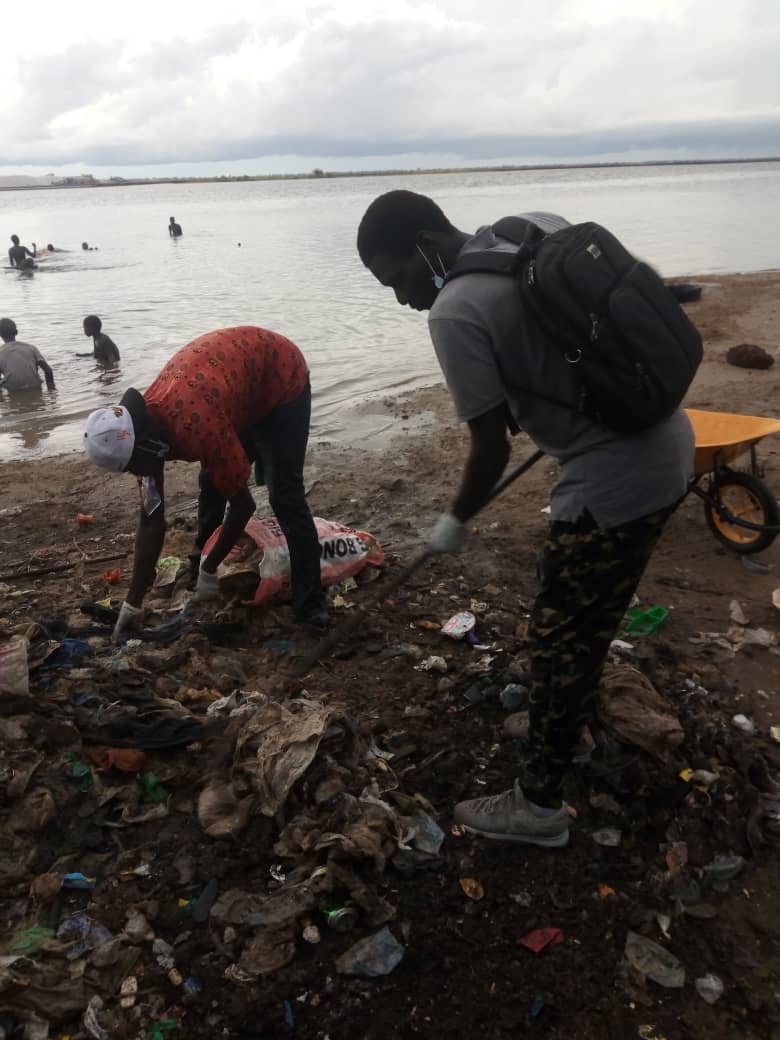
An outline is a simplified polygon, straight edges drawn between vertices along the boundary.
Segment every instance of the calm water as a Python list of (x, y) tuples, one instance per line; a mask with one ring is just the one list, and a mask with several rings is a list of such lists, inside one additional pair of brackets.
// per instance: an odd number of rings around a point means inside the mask
[[(314, 436), (356, 442), (369, 432), (370, 419), (353, 415), (350, 406), (370, 396), (433, 382), (439, 375), (422, 316), (398, 307), (389, 291), (381, 289), (360, 264), (353, 245), (361, 213), (375, 195), (400, 186), (433, 195), (456, 225), (467, 231), (509, 213), (531, 208), (558, 211), (573, 221), (592, 219), (608, 225), (635, 251), (670, 275), (776, 269), (780, 236), (780, 163), (767, 164), (459, 174), (301, 181), (147, 186), (110, 189), (0, 192), (0, 244), (17, 232), (25, 243), (54, 244), (74, 251), (47, 259), (32, 279), (0, 270), (0, 312), (17, 320), (19, 338), (36, 344), (55, 370), (57, 390), (14, 402), (0, 391), (0, 460), (59, 453), (77, 448), (84, 417), (95, 406), (115, 400), (129, 384), (145, 389), (173, 351), (204, 331), (236, 324), (256, 324), (280, 331), (299, 344), (311, 364), (314, 393)], [(74, 357), (92, 346), (80, 330), (82, 317), (97, 312), (123, 355), (120, 370), (101, 373), (91, 360)], [(170, 213), (183, 225), (184, 238), (172, 242), (165, 229)], [(100, 249), (82, 253), (84, 239)]]

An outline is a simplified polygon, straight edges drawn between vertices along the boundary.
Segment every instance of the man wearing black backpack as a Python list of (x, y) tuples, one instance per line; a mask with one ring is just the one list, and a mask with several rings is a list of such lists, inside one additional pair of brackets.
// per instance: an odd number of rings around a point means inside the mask
[[(466, 521), (480, 511), (511, 455), (508, 435), (521, 429), (560, 465), (560, 478), (551, 496), (552, 522), (540, 563), (541, 585), (529, 623), (530, 689), (529, 747), (512, 790), (456, 805), (455, 821), (469, 831), (495, 839), (549, 846), (566, 845), (570, 818), (561, 795), (577, 738), (592, 718), (592, 704), (607, 652), (668, 518), (685, 493), (693, 461), (694, 442), (691, 426), (678, 404), (701, 358), (701, 341), (652, 271), (634, 261), (606, 231), (586, 224), (571, 228), (563, 218), (547, 213), (525, 214), (526, 222), (504, 222), (505, 236), (486, 226), (472, 236), (456, 229), (431, 199), (408, 191), (392, 191), (373, 200), (361, 222), (356, 243), (361, 259), (381, 284), (393, 289), (399, 304), (429, 313), (429, 332), (460, 420), (469, 423), (471, 446), (457, 497), (433, 528), (428, 548), (437, 553), (459, 552), (467, 536)], [(597, 305), (563, 292), (549, 268), (561, 256), (570, 275), (583, 268), (584, 293), (612, 262), (619, 276)], [(544, 274), (542, 305), (523, 294), (541, 280), (534, 273)], [(581, 330), (575, 323), (580, 310), (587, 324)]]

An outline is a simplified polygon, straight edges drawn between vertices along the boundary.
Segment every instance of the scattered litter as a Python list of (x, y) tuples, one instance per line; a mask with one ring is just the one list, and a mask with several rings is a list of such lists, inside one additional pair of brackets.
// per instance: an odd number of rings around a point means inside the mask
[(677, 841), (671, 844), (666, 851), (665, 856), (665, 862), (670, 873), (676, 873), (686, 866), (688, 862), (688, 848), (686, 843)]
[(604, 828), (593, 832), (592, 837), (593, 841), (600, 846), (609, 847), (617, 847), (621, 844), (622, 834), (621, 830), (614, 828)]
[(655, 942), (629, 930), (626, 937), (625, 954), (630, 965), (641, 974), (648, 977), (665, 988), (682, 988), (685, 981), (685, 968), (673, 954)]
[(434, 655), (423, 660), (420, 664), (415, 667), (414, 671), (431, 671), (443, 674), (447, 673), (448, 667), (447, 662), (443, 657)]
[(373, 935), (358, 941), (336, 960), (336, 971), (342, 974), (370, 977), (376, 977), (390, 974), (402, 959), (404, 954), (404, 948), (396, 939), (389, 928), (385, 926)]
[(778, 588), (773, 591), (771, 599), (773, 605), (776, 609), (780, 610), (780, 588)]
[(476, 616), (471, 612), (465, 610), (454, 615), (442, 626), (441, 630), (443, 634), (455, 640), (461, 640), (470, 632), (474, 630), (476, 623)]
[(756, 732), (756, 728), (754, 723), (748, 717), (743, 714), (737, 714), (732, 717), (732, 721), (734, 725), (739, 731), (748, 736), (753, 736)]
[(671, 916), (665, 914), (657, 913), (655, 916), (660, 929), (665, 938), (669, 939), (671, 938), (670, 931), (671, 922), (672, 922)]
[(91, 890), (95, 888), (97, 882), (95, 877), (88, 877), (79, 872), (72, 872), (64, 875), (62, 879), (62, 888), (66, 889)]
[(719, 855), (710, 863), (703, 867), (705, 879), (714, 884), (724, 884), (734, 879), (741, 873), (745, 862), (742, 856), (736, 855)]
[(605, 883), (600, 883), (598, 887), (598, 895), (600, 900), (605, 901), (616, 895), (615, 891), (612, 887)]
[(742, 626), (746, 626), (749, 624), (749, 620), (744, 610), (738, 600), (732, 599), (729, 606), (729, 613), (730, 619), (738, 625)]
[(537, 954), (547, 947), (557, 945), (563, 943), (564, 937), (562, 930), (556, 927), (537, 929), (533, 930), (520, 939), (520, 944), (534, 953)]
[(77, 524), (82, 527), (90, 525), (94, 523), (96, 518), (94, 514), (88, 514), (78, 513), (76, 519)]
[(483, 885), (479, 880), (467, 877), (459, 879), (460, 886), (465, 895), (470, 899), (477, 901), (481, 900), (485, 894)]
[(499, 697), (501, 705), (505, 710), (512, 711), (517, 711), (522, 705), (527, 704), (529, 693), (528, 688), (520, 684), (510, 683), (502, 689)]
[(709, 1005), (714, 1005), (720, 998), (724, 991), (724, 985), (721, 979), (714, 974), (708, 973), (708, 974), (695, 980), (695, 988), (700, 997)]
[(769, 573), (772, 569), (772, 565), (761, 560), (757, 560), (750, 556), (742, 554), (740, 558), (742, 564), (745, 569), (751, 572), (763, 574)]
[(684, 732), (679, 720), (666, 700), (655, 688), (648, 678), (629, 664), (607, 665), (602, 677), (596, 699), (596, 714), (602, 725), (619, 741), (639, 747), (661, 761), (665, 761), (671, 752), (683, 742)]
[(653, 606), (646, 608), (637, 608), (629, 609), (626, 613), (622, 633), (632, 636), (641, 636), (655, 634), (665, 626), (669, 616), (669, 609), (661, 606)]
[(769, 729), (769, 733), (772, 740), (776, 742), (780, 743), (780, 726), (771, 726)]
[(538, 1017), (544, 1008), (545, 1004), (544, 1000), (541, 996), (537, 995), (533, 998), (529, 1011), (530, 1018), (534, 1018)]

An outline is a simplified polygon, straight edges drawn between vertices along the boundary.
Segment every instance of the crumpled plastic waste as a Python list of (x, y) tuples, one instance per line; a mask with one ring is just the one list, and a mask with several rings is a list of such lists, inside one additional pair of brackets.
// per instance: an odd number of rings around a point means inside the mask
[(563, 931), (559, 928), (555, 927), (537, 929), (533, 930), (520, 939), (520, 944), (534, 953), (537, 954), (547, 947), (563, 943), (564, 939)]
[(714, 1005), (720, 998), (724, 991), (724, 985), (721, 979), (713, 974), (709, 973), (704, 976), (695, 980), (695, 988), (700, 997), (709, 1005)]
[(25, 696), (29, 694), (29, 676), (28, 659), (29, 643), (27, 637), (16, 635), (0, 641), (0, 694), (6, 694), (20, 696)]
[(416, 671), (436, 672), (444, 675), (448, 669), (447, 661), (442, 657), (437, 655), (433, 655), (421, 661), (414, 669)]
[(622, 742), (639, 747), (660, 761), (665, 761), (673, 750), (680, 746), (684, 738), (684, 732), (678, 718), (667, 701), (641, 672), (627, 664), (607, 665), (602, 678), (596, 700), (596, 713), (599, 721), (609, 733)]
[(780, 653), (776, 634), (763, 628), (750, 628), (737, 625), (732, 625), (726, 633), (718, 632), (701, 632), (688, 639), (691, 644), (711, 647), (716, 646), (734, 653), (738, 652), (745, 646), (757, 646), (766, 648), (773, 652)]
[(372, 978), (390, 974), (403, 958), (405, 950), (386, 925), (378, 932), (356, 943), (336, 960), (336, 969), (338, 973)]
[(630, 965), (638, 972), (666, 988), (683, 988), (685, 981), (685, 968), (672, 953), (657, 943), (630, 930), (626, 936), (625, 955)]

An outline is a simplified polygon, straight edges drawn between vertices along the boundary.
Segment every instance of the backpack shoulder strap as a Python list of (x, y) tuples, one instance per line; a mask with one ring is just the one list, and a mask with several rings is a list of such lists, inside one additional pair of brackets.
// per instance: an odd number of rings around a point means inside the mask
[(493, 233), (519, 246), (515, 251), (488, 250), (471, 252), (458, 259), (446, 276), (444, 284), (466, 273), (488, 273), (505, 275), (512, 277), (516, 275), (521, 265), (531, 257), (537, 245), (545, 235), (537, 225), (525, 218), (510, 216), (500, 220), (492, 226)]

